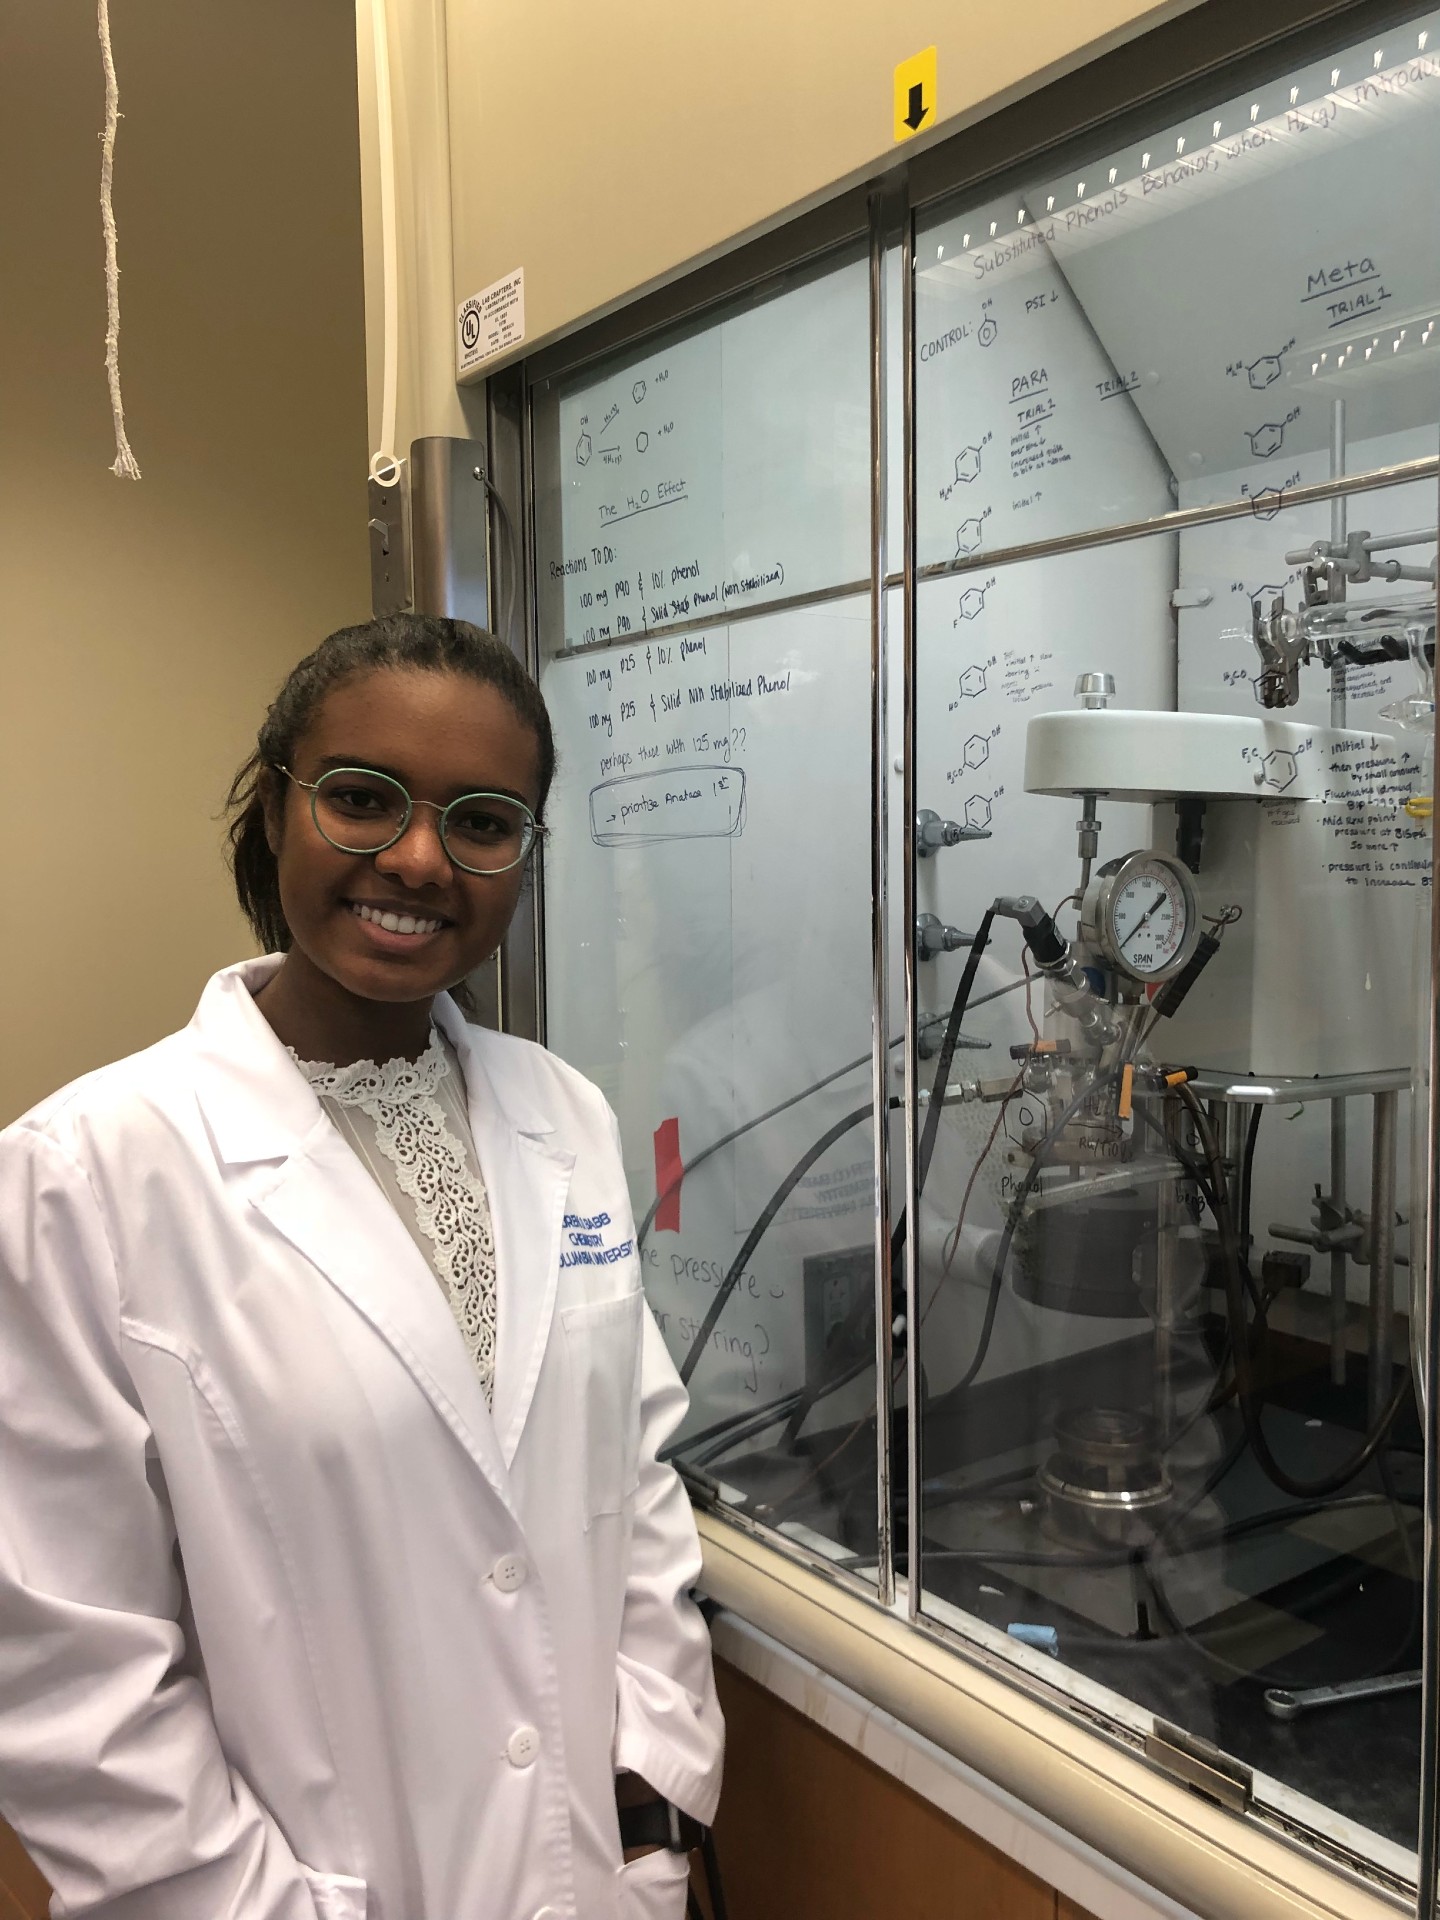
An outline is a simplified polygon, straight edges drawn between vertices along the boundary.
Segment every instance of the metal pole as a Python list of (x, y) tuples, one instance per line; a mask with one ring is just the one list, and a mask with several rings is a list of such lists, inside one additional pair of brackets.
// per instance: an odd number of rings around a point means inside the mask
[(906, 1347), (908, 1518), (907, 1600), (910, 1619), (919, 1619), (923, 1600), (923, 1475), (922, 1378), (920, 1348), (921, 1286), (919, 1197), (916, 1152), (920, 1117), (916, 1095), (918, 996), (916, 941), (910, 936), (917, 914), (916, 873), (917, 618), (916, 291), (915, 218), (907, 204), (901, 258), (903, 542), (903, 716), (904, 900), (906, 1116), (905, 1133), (906, 1197), (909, 1225), (904, 1252), (909, 1321)]
[(1395, 1214), (1398, 1094), (1388, 1091), (1374, 1096), (1374, 1116), (1371, 1195), (1371, 1258), (1368, 1335), (1369, 1358), (1368, 1399), (1370, 1424), (1376, 1423), (1392, 1392), (1393, 1358), (1395, 1249)]
[(874, 1244), (877, 1453), (877, 1585), (879, 1602), (889, 1607), (894, 1599), (894, 1562), (891, 1440), (893, 1424), (892, 1349), (894, 1310), (891, 1253), (888, 1050), (888, 812), (886, 576), (886, 448), (885, 225), (883, 196), (876, 194), (869, 199), (869, 281), (871, 481), (870, 570), (871, 623), (871, 749), (872, 835), (870, 876), (872, 987), (872, 1082), (875, 1200)]
[[(1440, 976), (1440, 904), (1432, 884), (1430, 944), (1426, 1031), (1423, 1040), (1429, 1071), (1425, 1110), (1413, 1113), (1412, 1124), (1425, 1127), (1426, 1221), (1423, 1293), (1425, 1329), (1424, 1390), (1420, 1395), (1425, 1466), (1423, 1683), (1422, 1692), (1417, 1920), (1440, 1920), (1440, 1350), (1434, 1338), (1434, 1317), (1431, 1305), (1431, 1278), (1440, 1268), (1440, 1038), (1436, 991)], [(1434, 833), (1432, 821), (1431, 852), (1433, 869)]]
[(1177, 1314), (1179, 1231), (1182, 1216), (1174, 1178), (1163, 1181), (1158, 1189), (1157, 1214), (1155, 1325), (1155, 1418), (1162, 1446), (1169, 1442), (1175, 1423), (1175, 1342)]
[[(1330, 1258), (1330, 1355), (1332, 1383), (1343, 1387), (1346, 1376), (1346, 1345), (1348, 1253), (1344, 1247), (1331, 1249)], [(1343, 1098), (1331, 1103), (1329, 1190), (1336, 1214), (1344, 1214), (1348, 1175), (1347, 1113)], [(1336, 399), (1332, 408), (1330, 460), (1330, 478), (1336, 481), (1344, 476), (1346, 455), (1345, 400)], [(1330, 669), (1330, 726), (1343, 729), (1347, 718), (1346, 667), (1338, 659)], [(1331, 543), (1336, 548), (1343, 547), (1347, 536), (1347, 501), (1343, 495), (1331, 500)], [(1343, 575), (1335, 575), (1328, 584), (1331, 599), (1344, 600), (1346, 584)]]

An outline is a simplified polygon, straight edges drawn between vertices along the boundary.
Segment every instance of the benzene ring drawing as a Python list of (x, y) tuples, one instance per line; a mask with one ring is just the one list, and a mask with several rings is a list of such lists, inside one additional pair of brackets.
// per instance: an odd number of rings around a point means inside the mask
[(1294, 754), (1284, 750), (1274, 750), (1265, 756), (1262, 762), (1263, 784), (1276, 793), (1285, 792), (1297, 778), (1297, 764)]

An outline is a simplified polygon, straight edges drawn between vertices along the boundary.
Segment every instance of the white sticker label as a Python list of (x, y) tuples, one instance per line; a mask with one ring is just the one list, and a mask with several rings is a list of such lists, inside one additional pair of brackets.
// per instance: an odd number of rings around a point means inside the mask
[(523, 267), (463, 302), (457, 310), (457, 376), (463, 376), (488, 360), (522, 342), (525, 336)]

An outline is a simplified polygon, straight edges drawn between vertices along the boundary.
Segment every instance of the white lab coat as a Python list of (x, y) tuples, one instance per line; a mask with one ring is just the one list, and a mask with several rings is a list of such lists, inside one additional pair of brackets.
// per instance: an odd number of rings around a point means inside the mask
[(687, 1595), (700, 1561), (684, 1487), (654, 1456), (681, 1418), (686, 1398), (644, 1303), (614, 1119), (596, 1088), (538, 1046), (469, 1027), (444, 995), (436, 1015), (459, 1052), (493, 1214), (499, 1281), (499, 1347), (493, 1419), (441, 1289), (369, 1173), (326, 1116), (251, 998), (273, 957), (216, 974), (187, 1029), (62, 1091), (0, 1135), (0, 1806), (57, 1890), (56, 1913), (124, 1920), (662, 1920), (684, 1913), (684, 1860), (663, 1852), (621, 1869), (612, 1773), (629, 1767), (703, 1822), (714, 1814), (723, 1742), (704, 1624)]

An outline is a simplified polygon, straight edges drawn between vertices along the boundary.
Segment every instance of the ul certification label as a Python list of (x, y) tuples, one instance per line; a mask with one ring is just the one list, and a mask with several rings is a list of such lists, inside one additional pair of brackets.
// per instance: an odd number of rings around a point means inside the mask
[(522, 343), (525, 335), (523, 267), (463, 302), (457, 310), (457, 377), (463, 377), (499, 354)]

